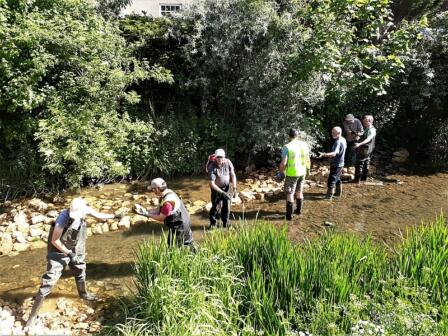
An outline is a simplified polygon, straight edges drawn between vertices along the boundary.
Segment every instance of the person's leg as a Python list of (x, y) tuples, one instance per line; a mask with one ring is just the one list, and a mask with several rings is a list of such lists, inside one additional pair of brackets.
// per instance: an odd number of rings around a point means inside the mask
[(355, 177), (353, 182), (358, 183), (360, 182), (362, 173), (363, 171), (363, 160), (357, 160), (355, 168)]
[(214, 190), (211, 190), (211, 199), (212, 207), (211, 207), (209, 216), (210, 222), (210, 228), (211, 228), (216, 226), (217, 218), (218, 206), (221, 198), (220, 198), (218, 193)]
[(366, 181), (367, 179), (368, 173), (369, 171), (370, 157), (367, 157), (367, 158), (363, 160), (363, 164), (361, 177), (361, 181)]
[(342, 167), (338, 167), (337, 169), (335, 183), (335, 191), (334, 196), (340, 197), (342, 194), (342, 183), (341, 179)]
[(86, 270), (85, 255), (84, 254), (80, 255), (79, 255), (81, 262), (80, 264), (76, 264), (70, 263), (68, 264), (72, 274), (74, 276), (76, 284), (79, 297), (85, 300), (91, 301), (96, 300), (96, 297), (88, 292), (86, 286)]
[(41, 285), (36, 296), (27, 322), (25, 327), (31, 327), (34, 323), (34, 321), (45, 298), (51, 293), (52, 289), (56, 283), (59, 279), (66, 264), (69, 260), (63, 260), (66, 258), (60, 258), (52, 259), (47, 256), (47, 269), (46, 273), (42, 276), (42, 280)]
[[(223, 227), (229, 227), (230, 225), (230, 220), (229, 222), (230, 216), (230, 206), (231, 200), (229, 200), (226, 198), (222, 198), (221, 217)], [(229, 192), (230, 188), (230, 186), (227, 186), (224, 190), (225, 192)]]
[(298, 177), (293, 177), (287, 176), (285, 179), (284, 186), (284, 190), (286, 198), (286, 220), (292, 220), (292, 216), (294, 203), (294, 195), (296, 188), (298, 180)]
[(295, 192), (296, 198), (296, 205), (295, 214), (300, 215), (302, 211), (303, 207), (304, 199), (303, 190), (305, 178), (305, 176), (300, 176), (297, 182), (296, 193)]
[(330, 170), (327, 185), (327, 191), (325, 197), (327, 199), (332, 199), (334, 192), (334, 188), (336, 183), (337, 177), (337, 167), (330, 167)]

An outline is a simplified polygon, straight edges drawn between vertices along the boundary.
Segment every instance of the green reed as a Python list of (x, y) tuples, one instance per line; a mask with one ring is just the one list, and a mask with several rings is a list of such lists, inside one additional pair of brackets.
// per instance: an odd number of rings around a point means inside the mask
[(412, 230), (405, 238), (395, 253), (388, 253), (384, 247), (374, 243), (369, 239), (347, 234), (327, 233), (316, 239), (297, 246), (287, 239), (286, 227), (278, 228), (269, 223), (259, 222), (249, 225), (242, 223), (232, 232), (217, 231), (208, 235), (195, 255), (186, 249), (168, 248), (165, 243), (148, 242), (140, 246), (136, 253), (135, 274), (136, 294), (134, 302), (127, 312), (127, 322), (112, 329), (116, 333), (124, 335), (144, 334), (151, 335), (293, 335), (301, 331), (309, 331), (316, 335), (346, 335), (368, 330), (374, 335), (392, 334), (401, 335), (423, 335), (429, 331), (434, 335), (443, 335), (448, 331), (446, 301), (448, 233), (444, 217), (439, 217), (435, 223)]

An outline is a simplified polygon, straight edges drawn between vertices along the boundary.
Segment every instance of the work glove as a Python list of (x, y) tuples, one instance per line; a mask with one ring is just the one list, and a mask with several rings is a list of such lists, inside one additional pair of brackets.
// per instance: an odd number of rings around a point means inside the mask
[(134, 208), (136, 213), (140, 215), (142, 215), (148, 217), (149, 215), (148, 211), (145, 208), (138, 204), (135, 204), (135, 208)]
[(222, 192), (222, 197), (228, 200), (231, 200), (232, 198), (232, 193), (230, 192)]
[(70, 252), (68, 255), (68, 256), (70, 259), (70, 263), (75, 264), (73, 265), (78, 265), (82, 263), (82, 261), (81, 257), (77, 255), (73, 252)]

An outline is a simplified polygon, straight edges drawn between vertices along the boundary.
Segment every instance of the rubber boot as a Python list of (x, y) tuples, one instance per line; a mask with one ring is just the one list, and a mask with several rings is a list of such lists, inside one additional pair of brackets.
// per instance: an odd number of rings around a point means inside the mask
[(303, 206), (304, 198), (299, 198), (301, 199), (296, 199), (296, 208), (294, 212), (295, 214), (300, 215), (302, 211)]
[(293, 203), (287, 201), (286, 204), (286, 220), (292, 220), (293, 207)]
[(94, 301), (97, 299), (95, 295), (88, 293), (86, 289), (86, 284), (85, 280), (80, 280), (82, 281), (76, 281), (77, 289), (80, 297), (85, 300), (90, 301)]
[(328, 188), (327, 191), (325, 198), (326, 199), (331, 200), (333, 197), (334, 192), (334, 188)]
[(32, 327), (39, 311), (45, 298), (45, 297), (42, 296), (38, 294), (35, 298), (34, 304), (33, 305), (27, 322), (25, 327), (29, 327), (28, 328)]
[(339, 197), (342, 195), (342, 184), (340, 183), (338, 184), (336, 184), (336, 188), (335, 191), (334, 196)]

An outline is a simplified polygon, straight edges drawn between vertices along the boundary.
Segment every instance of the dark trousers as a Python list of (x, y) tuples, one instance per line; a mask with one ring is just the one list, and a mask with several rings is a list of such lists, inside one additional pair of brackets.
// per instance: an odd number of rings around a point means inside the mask
[(328, 179), (328, 183), (327, 187), (330, 188), (335, 188), (333, 187), (337, 184), (341, 184), (341, 180), (340, 178), (343, 167), (335, 167), (331, 166), (330, 169), (330, 171)]
[(356, 151), (353, 146), (357, 142), (355, 141), (350, 141), (352, 142), (347, 142), (347, 146), (345, 154), (345, 159), (344, 159), (346, 168), (347, 167), (351, 167), (355, 165), (356, 159)]
[(180, 247), (183, 245), (188, 245), (192, 244), (193, 240), (191, 228), (184, 226), (181, 222), (180, 224), (171, 226), (168, 226), (169, 231), (168, 233), (167, 242), (168, 246), (172, 246), (177, 245), (175, 246)]
[[(220, 193), (216, 192), (215, 190), (211, 190), (211, 198), (212, 206), (210, 212), (210, 226), (215, 226), (218, 218), (217, 219), (218, 213), (218, 209), (221, 202), (221, 208), (220, 217), (222, 221), (222, 224), (225, 228), (228, 224), (230, 216), (230, 201), (226, 198)], [(230, 185), (220, 188), (227, 193), (230, 189)]]
[(355, 172), (355, 182), (364, 181), (366, 182), (369, 169), (370, 160), (370, 156), (366, 157), (366, 158), (359, 160), (356, 161)]

